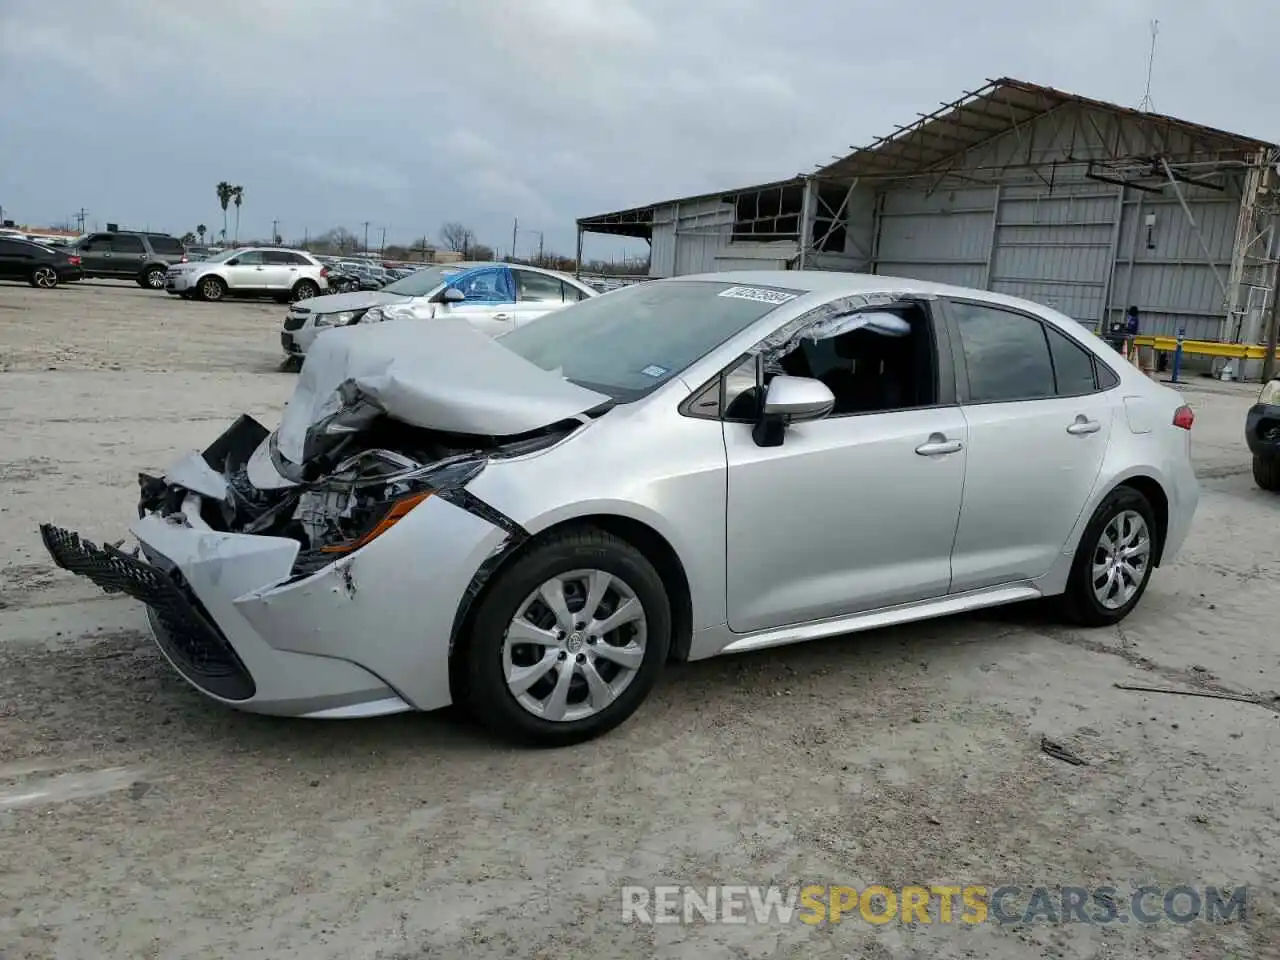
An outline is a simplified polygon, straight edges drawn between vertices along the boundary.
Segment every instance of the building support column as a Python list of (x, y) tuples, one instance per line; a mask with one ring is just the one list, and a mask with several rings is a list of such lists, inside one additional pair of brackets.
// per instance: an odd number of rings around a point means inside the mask
[(798, 240), (798, 248), (797, 269), (802, 270), (806, 269), (808, 261), (808, 255), (812, 244), (814, 207), (814, 181), (812, 177), (806, 175), (803, 179), (801, 216)]

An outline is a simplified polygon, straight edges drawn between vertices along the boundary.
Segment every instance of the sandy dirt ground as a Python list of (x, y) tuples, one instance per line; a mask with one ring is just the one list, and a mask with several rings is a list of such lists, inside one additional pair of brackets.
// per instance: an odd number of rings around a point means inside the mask
[[(38, 543), (37, 523), (52, 519), (101, 541), (123, 538), (135, 504), (135, 474), (209, 442), (241, 410), (273, 422), (295, 378), (277, 371), (280, 305), (187, 303), (123, 284), (85, 283), (54, 292), (0, 286), (0, 842), (0, 956), (7, 958), (627, 958), (1172, 958), (1279, 957), (1280, 712), (1261, 704), (1117, 690), (1116, 682), (1275, 697), (1280, 686), (1276, 623), (1280, 500), (1254, 488), (1241, 424), (1255, 388), (1198, 381), (1183, 390), (1199, 416), (1193, 438), (1204, 492), (1193, 532), (1179, 560), (1158, 571), (1142, 605), (1118, 630), (1073, 631), (1026, 607), (674, 668), (639, 714), (612, 736), (568, 751), (522, 752), (487, 740), (450, 712), (343, 723), (283, 721), (232, 713), (204, 700), (168, 670), (147, 636), (140, 608), (54, 569)], [(1122, 914), (1135, 886), (1250, 886), (1244, 922), (872, 925), (854, 916), (839, 924), (623, 924), (622, 884), (764, 884), (1116, 886)], [(1058, 741), (1086, 762), (1077, 766), (1045, 755), (1042, 736)]]

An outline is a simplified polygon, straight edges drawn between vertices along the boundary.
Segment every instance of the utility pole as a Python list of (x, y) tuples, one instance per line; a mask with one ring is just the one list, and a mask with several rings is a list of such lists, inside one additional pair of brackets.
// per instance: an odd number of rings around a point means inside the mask
[(279, 242), (278, 231), (278, 219), (272, 219), (272, 243), (274, 244)]
[(363, 221), (364, 233), (363, 253), (368, 253), (368, 230), (370, 223), (369, 221)]
[(540, 230), (538, 233), (539, 238), (538, 261), (539, 266), (543, 265), (544, 261), (544, 235)]
[(76, 216), (78, 225), (78, 229), (81, 234), (85, 233), (86, 211), (82, 206)]
[(385, 250), (386, 227), (385, 226), (381, 228), (381, 238), (379, 250), (379, 255), (382, 256)]
[(513, 262), (516, 258), (516, 249), (518, 229), (518, 218), (513, 218), (513, 225), (511, 256), (510, 258)]

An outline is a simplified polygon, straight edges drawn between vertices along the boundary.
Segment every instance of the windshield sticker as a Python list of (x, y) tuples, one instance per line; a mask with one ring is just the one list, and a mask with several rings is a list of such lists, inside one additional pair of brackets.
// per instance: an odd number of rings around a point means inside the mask
[(667, 368), (657, 365), (650, 365), (639, 371), (644, 375), (651, 378), (661, 378), (669, 372)]
[(797, 298), (798, 294), (788, 293), (782, 291), (767, 288), (740, 286), (733, 286), (719, 293), (718, 297), (741, 299), (776, 305), (781, 305)]

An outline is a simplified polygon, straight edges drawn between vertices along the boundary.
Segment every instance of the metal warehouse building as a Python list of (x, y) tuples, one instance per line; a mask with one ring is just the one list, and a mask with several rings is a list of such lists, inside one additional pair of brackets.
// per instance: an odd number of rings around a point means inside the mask
[(810, 173), (776, 182), (675, 200), (578, 220), (580, 251), (584, 232), (648, 239), (654, 278), (736, 269), (832, 269), (920, 278), (1003, 292), (1047, 304), (1091, 325), (1122, 316), (1128, 304), (1140, 307), (1142, 333), (1184, 334), (1192, 339), (1258, 343), (1263, 337), (1276, 276), (1274, 219), (1280, 210), (1280, 147), (1260, 140), (1005, 77)]

